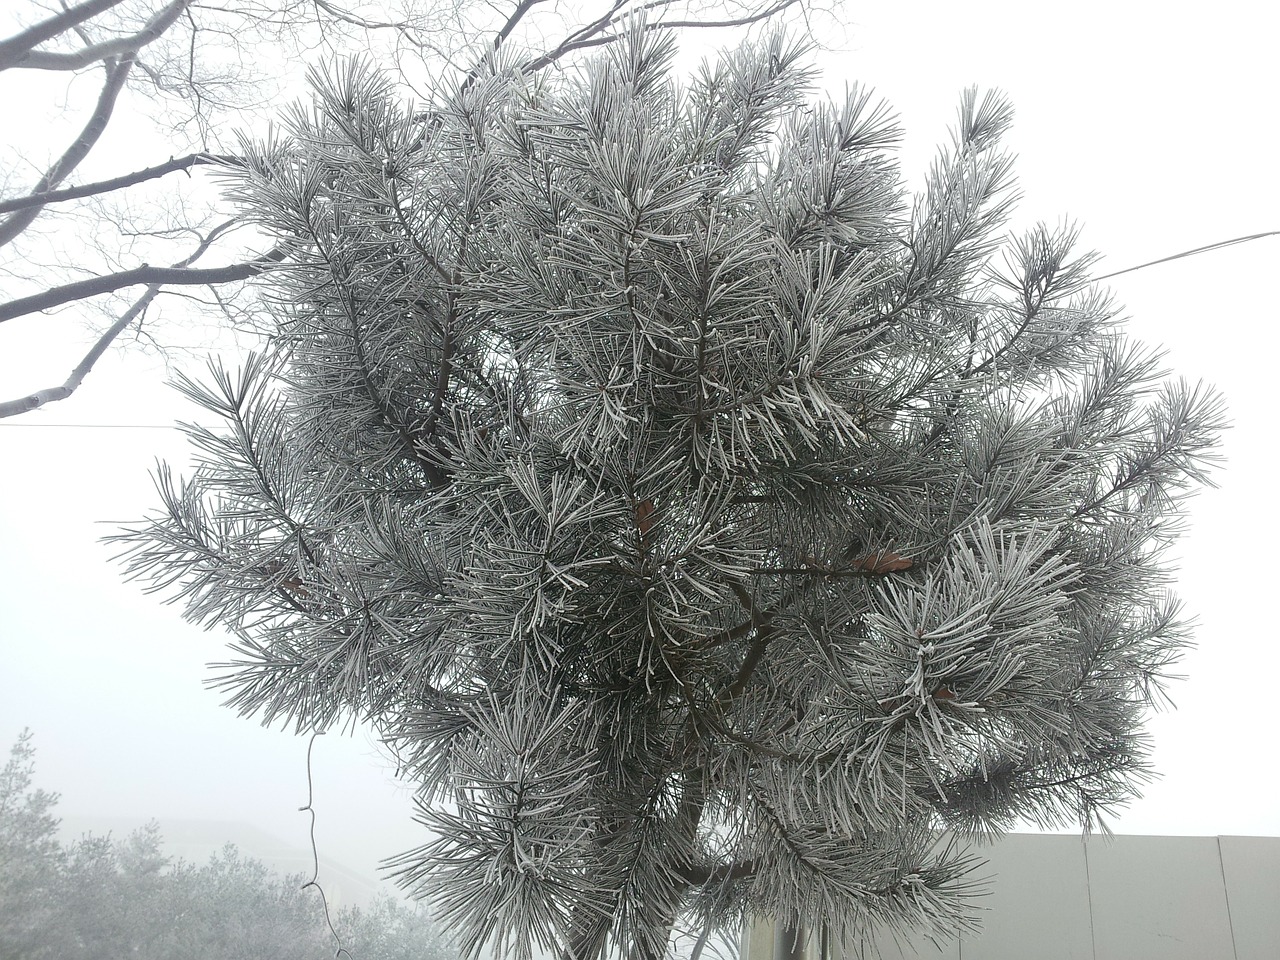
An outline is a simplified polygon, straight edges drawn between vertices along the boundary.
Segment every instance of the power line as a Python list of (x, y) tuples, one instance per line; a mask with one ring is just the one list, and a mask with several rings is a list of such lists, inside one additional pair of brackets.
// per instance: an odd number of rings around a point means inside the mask
[(1265, 232), (1229, 239), (1175, 254), (1100, 276), (1091, 278), (1091, 282), (1102, 280), (1143, 269), (1148, 267), (1218, 249), (1263, 238), (1280, 235), (1280, 230)]

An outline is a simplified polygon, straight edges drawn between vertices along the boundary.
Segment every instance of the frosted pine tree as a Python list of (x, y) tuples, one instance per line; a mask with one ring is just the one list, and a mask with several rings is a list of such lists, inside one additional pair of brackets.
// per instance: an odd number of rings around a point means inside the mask
[(1093, 826), (1149, 773), (1142, 721), (1187, 636), (1160, 556), (1178, 529), (1182, 499), (1202, 482), (1224, 417), (1214, 393), (1166, 378), (1157, 352), (1126, 340), (1069, 229), (1003, 235), (1013, 199), (1011, 161), (999, 145), (1012, 113), (1000, 96), (965, 94), (953, 134), (917, 196), (905, 191), (891, 152), (899, 133), (888, 110), (859, 88), (835, 105), (808, 99), (804, 48), (779, 36), (740, 48), (681, 84), (671, 78), (672, 40), (639, 29), (592, 61), (557, 76), (493, 67), (425, 112), (404, 104), (375, 70), (354, 64), (316, 79), (315, 107), (291, 113), (279, 138), (254, 146), (233, 188), (245, 215), (293, 252), (268, 279), (279, 326), (266, 353), (183, 390), (226, 421), (225, 429), (189, 428), (200, 464), (183, 483), (160, 471), (161, 513), (122, 535), (131, 572), (181, 597), (192, 620), (232, 630), (236, 654), (218, 681), (242, 713), (307, 732), (361, 719), (378, 730), (418, 793), (425, 844), (395, 858), (402, 882), (430, 900), (471, 950), (486, 942), (517, 958), (542, 948), (567, 958), (662, 958), (678, 923), (729, 930), (746, 916), (773, 916), (846, 941), (883, 926), (954, 933), (970, 920), (973, 860), (954, 839), (989, 835), (1017, 821)]

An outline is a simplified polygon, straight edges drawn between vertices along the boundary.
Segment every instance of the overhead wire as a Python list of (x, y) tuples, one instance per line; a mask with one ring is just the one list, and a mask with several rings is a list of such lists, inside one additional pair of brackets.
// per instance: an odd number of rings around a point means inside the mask
[(1229, 239), (1178, 253), (1117, 271), (1092, 278), (1094, 282), (1103, 280), (1144, 269), (1148, 267), (1239, 244), (1268, 237), (1280, 235), (1280, 230), (1273, 230)]

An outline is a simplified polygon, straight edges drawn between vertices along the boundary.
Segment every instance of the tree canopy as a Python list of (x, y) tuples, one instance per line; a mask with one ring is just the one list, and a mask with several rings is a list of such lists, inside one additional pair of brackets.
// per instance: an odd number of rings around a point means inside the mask
[(849, 943), (878, 927), (922, 924), (945, 937), (972, 921), (972, 858), (955, 839), (991, 834), (1018, 821), (1093, 827), (1149, 774), (1142, 720), (1187, 638), (1164, 558), (1188, 494), (1204, 481), (1224, 415), (1214, 392), (1167, 377), (1157, 351), (1129, 341), (1068, 227), (1004, 236), (1014, 199), (1013, 163), (1000, 144), (1013, 112), (1000, 94), (965, 93), (956, 125), (919, 193), (907, 191), (892, 157), (899, 132), (888, 107), (856, 87), (838, 104), (810, 99), (804, 45), (776, 34), (728, 53), (684, 83), (672, 77), (673, 39), (637, 28), (578, 70), (531, 74), (500, 54), (453, 94), (419, 108), (400, 102), (387, 78), (355, 61), (315, 75), (315, 103), (291, 112), (277, 138), (245, 146), (231, 196), (284, 253), (268, 289), (278, 326), (267, 353), (182, 388), (227, 425), (189, 428), (200, 463), (186, 481), (160, 470), (161, 512), (120, 535), (131, 573), (181, 597), (192, 620), (229, 627), (237, 640), (219, 681), (241, 713), (311, 731), (355, 717), (374, 724), (419, 792), (420, 818), (434, 837), (395, 859), (405, 885), (429, 897), (472, 952), (488, 941), (519, 958), (543, 947), (569, 958), (662, 957), (677, 920), (729, 928), (747, 914), (766, 914)]
[(155, 822), (120, 839), (89, 835), (67, 844), (58, 838), (59, 821), (53, 814), (59, 796), (34, 787), (35, 751), (30, 732), (25, 732), (11, 748), (8, 762), (0, 773), (0, 955), (9, 960), (172, 960), (178, 956), (190, 960), (310, 960), (335, 954), (335, 933), (349, 956), (362, 960), (446, 960), (452, 952), (424, 912), (383, 896), (366, 909), (348, 905), (334, 915), (334, 931), (328, 928), (324, 905), (300, 875), (281, 876), (229, 845), (202, 865), (173, 859), (163, 853), (163, 839)]

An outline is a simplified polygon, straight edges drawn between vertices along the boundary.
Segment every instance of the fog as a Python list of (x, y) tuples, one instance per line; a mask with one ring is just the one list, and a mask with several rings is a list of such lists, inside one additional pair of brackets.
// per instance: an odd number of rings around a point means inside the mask
[[(225, 658), (225, 634), (198, 630), (121, 578), (100, 538), (118, 521), (136, 519), (156, 501), (146, 473), (157, 458), (184, 462), (183, 439), (169, 425), (184, 412), (157, 358), (126, 350), (109, 353), (74, 398), (0, 425), (0, 737), (6, 748), (26, 726), (36, 733), (38, 785), (60, 792), (67, 816), (220, 820), (250, 824), (295, 846), (308, 846), (306, 739), (262, 728), (220, 706), (205, 664)], [(973, 83), (1005, 89), (1019, 111), (1011, 138), (1023, 194), (1017, 225), (1069, 217), (1083, 223), (1083, 244), (1105, 253), (1104, 273), (1218, 240), (1280, 227), (1274, 42), (1280, 17), (1261, 3), (1218, 3), (1210, 8), (1089, 3), (1035, 9), (1020, 3), (851, 4), (846, 49), (822, 55), (829, 90), (854, 79), (872, 86), (898, 110), (908, 135), (902, 158), (916, 185), (935, 145), (945, 139), (962, 88)], [(1168, 344), (1170, 366), (1189, 378), (1215, 382), (1226, 394), (1234, 427), (1226, 439), (1221, 488), (1197, 498), (1181, 553), (1180, 594), (1199, 621), (1198, 642), (1171, 694), (1181, 709), (1154, 718), (1155, 764), (1165, 777), (1112, 824), (1117, 833), (1280, 835), (1280, 806), (1274, 798), (1271, 686), (1280, 671), (1271, 622), (1269, 545), (1280, 540), (1272, 496), (1277, 302), (1269, 289), (1280, 245), (1274, 238), (1128, 274), (1110, 281), (1140, 338)], [(411, 793), (366, 730), (334, 731), (317, 742), (313, 767), (317, 843), (324, 855), (372, 879), (379, 860), (423, 840), (411, 821)], [(20, 330), (7, 330), (0, 379), (5, 397), (62, 379), (75, 360), (76, 321), (63, 317), (57, 354), (36, 317)], [(0, 103), (13, 103), (13, 82), (0, 75)]]

